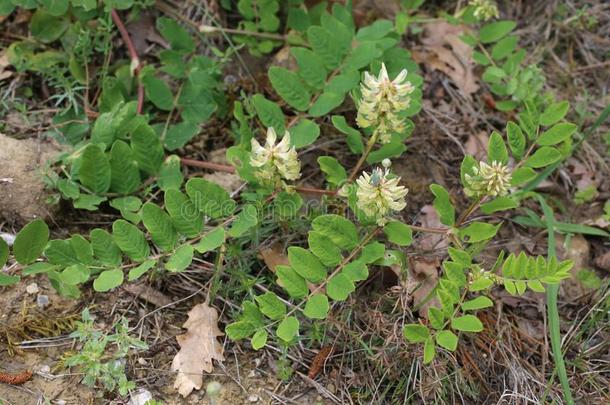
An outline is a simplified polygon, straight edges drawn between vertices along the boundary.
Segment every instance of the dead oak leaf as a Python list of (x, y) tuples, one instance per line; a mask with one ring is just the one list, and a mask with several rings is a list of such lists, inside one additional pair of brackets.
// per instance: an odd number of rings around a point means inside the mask
[(187, 396), (195, 389), (200, 389), (203, 383), (203, 372), (210, 373), (214, 369), (212, 360), (225, 361), (222, 344), (218, 342), (217, 337), (225, 335), (218, 329), (218, 314), (216, 309), (208, 306), (206, 302), (195, 306), (189, 311), (187, 320), (183, 325), (187, 332), (176, 337), (181, 349), (173, 359), (171, 369), (178, 372), (174, 386), (183, 397)]
[(443, 21), (437, 23), (427, 24), (425, 29), (426, 35), (422, 40), (423, 47), (413, 53), (413, 56), (417, 63), (422, 63), (435, 70), (438, 70), (446, 74), (467, 98), (479, 89), (474, 72), (475, 64), (472, 57), (473, 49), (461, 40), (461, 36), (466, 33), (466, 27), (458, 25), (452, 25)]

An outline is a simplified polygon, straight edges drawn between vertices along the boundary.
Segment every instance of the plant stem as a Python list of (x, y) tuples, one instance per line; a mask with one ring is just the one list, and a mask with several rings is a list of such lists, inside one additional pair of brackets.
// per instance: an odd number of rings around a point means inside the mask
[(198, 27), (199, 32), (206, 34), (210, 34), (220, 32), (237, 35), (253, 36), (255, 37), (284, 41), (287, 39), (284, 35), (264, 32), (259, 32), (228, 28), (220, 27), (216, 27), (204, 24)]
[(349, 183), (353, 181), (358, 173), (360, 169), (365, 162), (377, 140), (377, 133), (375, 133), (369, 139), (367, 143), (366, 148), (356, 165), (353, 169), (347, 181)]
[(138, 81), (137, 94), (137, 113), (141, 114), (143, 109), (144, 97), (144, 87), (138, 76), (142, 66), (132, 40), (124, 24), (116, 10), (112, 8), (111, 15), (113, 20), (118, 29), (125, 44), (127, 46), (131, 61), (131, 67), (134, 78)]
[[(560, 321), (557, 302), (558, 300), (559, 284), (549, 284), (546, 290), (547, 312), (549, 320), (549, 330), (552, 350), (555, 363), (555, 367), (563, 389), (564, 399), (568, 405), (574, 405), (561, 346), (561, 342)], [(541, 195), (535, 194), (542, 208), (544, 215), (548, 234), (547, 237), (548, 242), (547, 253), (549, 260), (556, 256), (556, 244), (554, 231), (555, 225), (555, 218), (552, 210)]]

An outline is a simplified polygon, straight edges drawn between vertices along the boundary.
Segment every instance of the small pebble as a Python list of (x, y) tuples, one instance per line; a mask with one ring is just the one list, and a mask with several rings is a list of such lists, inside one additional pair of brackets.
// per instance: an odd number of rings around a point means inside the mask
[(259, 401), (259, 397), (258, 396), (253, 394), (248, 397), (248, 401), (251, 402), (257, 402)]
[(39, 288), (37, 284), (36, 283), (32, 283), (26, 286), (26, 292), (31, 295), (36, 294), (39, 292)]
[(41, 308), (43, 308), (48, 305), (49, 305), (49, 297), (46, 295), (39, 294), (37, 297), (37, 306)]

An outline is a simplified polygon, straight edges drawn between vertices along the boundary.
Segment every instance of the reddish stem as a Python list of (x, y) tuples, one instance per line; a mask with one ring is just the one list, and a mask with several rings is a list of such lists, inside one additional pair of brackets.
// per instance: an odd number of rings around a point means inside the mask
[(235, 169), (233, 166), (216, 163), (196, 160), (193, 159), (181, 158), (181, 162), (183, 165), (202, 168), (211, 170), (224, 172), (231, 173), (235, 173)]
[(144, 97), (144, 90), (143, 85), (138, 76), (141, 69), (141, 63), (132, 40), (124, 24), (116, 10), (112, 9), (111, 14), (113, 20), (117, 27), (126, 46), (127, 46), (131, 61), (131, 66), (133, 70), (133, 74), (138, 82), (137, 95), (137, 113), (141, 114), (143, 109)]

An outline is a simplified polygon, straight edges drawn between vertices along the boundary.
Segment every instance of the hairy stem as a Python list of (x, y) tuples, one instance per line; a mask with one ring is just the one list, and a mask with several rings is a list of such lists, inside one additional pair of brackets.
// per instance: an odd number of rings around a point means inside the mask
[(356, 165), (353, 169), (347, 181), (349, 183), (353, 181), (357, 175), (362, 166), (365, 162), (373, 148), (377, 140), (377, 132), (369, 139), (367, 143), (366, 148)]

